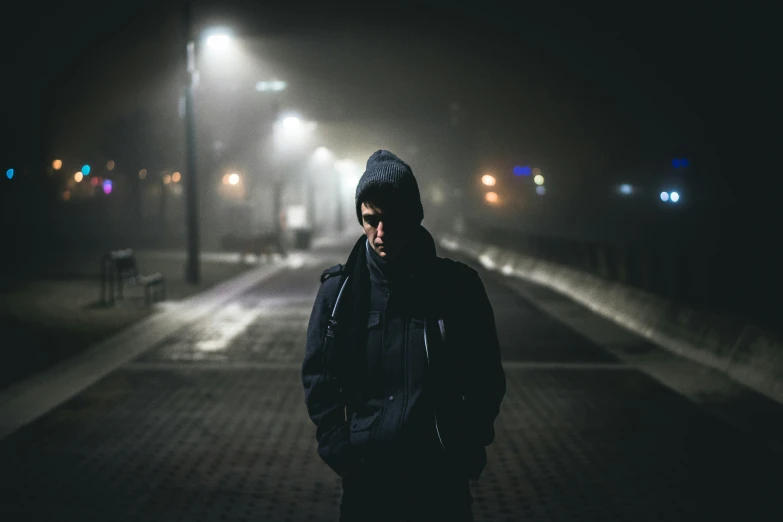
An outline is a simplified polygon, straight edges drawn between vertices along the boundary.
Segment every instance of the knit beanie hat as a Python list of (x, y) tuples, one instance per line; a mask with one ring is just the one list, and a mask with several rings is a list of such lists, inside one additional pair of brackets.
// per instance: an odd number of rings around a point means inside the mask
[(357, 184), (355, 200), (356, 210), (358, 221), (362, 225), (361, 203), (366, 202), (365, 195), (382, 193), (386, 201), (394, 201), (395, 205), (406, 212), (410, 212), (410, 217), (418, 224), (423, 220), (423, 211), (418, 186), (411, 167), (390, 151), (384, 150), (378, 150), (370, 156), (367, 162), (365, 171)]

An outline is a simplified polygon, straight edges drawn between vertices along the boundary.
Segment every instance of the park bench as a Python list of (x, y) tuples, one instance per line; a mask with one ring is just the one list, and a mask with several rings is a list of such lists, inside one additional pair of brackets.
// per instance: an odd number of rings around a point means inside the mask
[(165, 278), (161, 273), (143, 274), (138, 270), (136, 257), (131, 249), (110, 251), (102, 257), (101, 264), (101, 300), (104, 305), (114, 304), (114, 290), (116, 284), (118, 300), (123, 300), (124, 286), (144, 287), (145, 303), (149, 306), (158, 298), (164, 301), (166, 297)]

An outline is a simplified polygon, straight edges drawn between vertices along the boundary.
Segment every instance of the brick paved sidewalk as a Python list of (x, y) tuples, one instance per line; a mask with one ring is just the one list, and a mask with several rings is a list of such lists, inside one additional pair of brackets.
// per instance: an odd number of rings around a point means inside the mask
[[(165, 306), (146, 307), (143, 297), (143, 290), (131, 288), (126, 293), (126, 299), (109, 308), (100, 306), (98, 253), (77, 252), (59, 261), (46, 272), (18, 278), (6, 273), (0, 282), (0, 329), (3, 333), (2, 349), (0, 353), (0, 390), (48, 368), (82, 351), (88, 347), (134, 324)], [(205, 255), (201, 263), (202, 279), (198, 285), (187, 284), (184, 279), (184, 254), (169, 252), (137, 252), (139, 269), (145, 273), (159, 272), (165, 275), (167, 284), (167, 298), (169, 302), (177, 301), (199, 293), (252, 268), (273, 262), (272, 258), (240, 260), (238, 254)]]

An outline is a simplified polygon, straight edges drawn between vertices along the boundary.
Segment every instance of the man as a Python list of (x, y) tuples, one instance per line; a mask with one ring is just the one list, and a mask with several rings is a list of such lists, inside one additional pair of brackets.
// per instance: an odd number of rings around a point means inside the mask
[(410, 167), (391, 152), (379, 150), (370, 157), (356, 190), (356, 215), (364, 230), (345, 263), (325, 270), (310, 318), (302, 374), (307, 410), (317, 428), (318, 454), (342, 479), (343, 493), (340, 508), (341, 522), (412, 521), (473, 521), (469, 480), (477, 480), (486, 464), (486, 447), (494, 440), (494, 425), (506, 387), (492, 307), (477, 272), (461, 263), (437, 257), (433, 238), (421, 225), (423, 213), (417, 182)]

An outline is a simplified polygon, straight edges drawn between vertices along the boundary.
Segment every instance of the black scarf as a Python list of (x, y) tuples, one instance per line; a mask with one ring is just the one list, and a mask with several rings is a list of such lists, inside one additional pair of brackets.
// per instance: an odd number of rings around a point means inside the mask
[[(350, 278), (338, 312), (337, 320), (343, 333), (338, 339), (340, 356), (346, 358), (336, 363), (338, 367), (347, 371), (343, 376), (349, 388), (355, 388), (363, 374), (360, 370), (366, 366), (366, 328), (362, 327), (366, 322), (369, 311), (370, 293), (370, 274), (366, 258), (367, 238), (363, 235), (354, 245), (346, 263), (343, 273)], [(414, 240), (411, 245), (410, 256), (406, 270), (424, 283), (429, 279), (428, 275), (433, 266), (436, 256), (435, 245), (431, 235), (420, 225), (414, 232)]]

